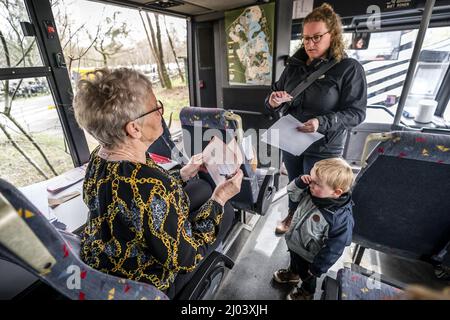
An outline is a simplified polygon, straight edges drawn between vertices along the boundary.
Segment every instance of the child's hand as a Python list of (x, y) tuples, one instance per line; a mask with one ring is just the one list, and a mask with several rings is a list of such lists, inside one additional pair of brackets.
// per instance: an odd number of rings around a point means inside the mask
[(312, 179), (310, 175), (303, 175), (301, 177), (300, 175), (300, 179), (302, 180), (302, 182), (308, 185), (312, 182)]

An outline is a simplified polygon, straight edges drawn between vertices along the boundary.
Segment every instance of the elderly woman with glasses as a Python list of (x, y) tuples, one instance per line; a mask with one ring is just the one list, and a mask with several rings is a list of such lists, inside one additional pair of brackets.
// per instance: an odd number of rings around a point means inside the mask
[(186, 184), (199, 179), (194, 179), (202, 165), (202, 155), (195, 155), (181, 170), (169, 172), (156, 165), (146, 152), (149, 147), (163, 132), (162, 123), (163, 104), (153, 94), (150, 81), (141, 73), (128, 69), (101, 69), (89, 74), (78, 83), (74, 104), (75, 115), (79, 125), (97, 139), (100, 145), (92, 152), (85, 177), (83, 198), (89, 209), (89, 217), (82, 235), (80, 258), (90, 266), (103, 272), (130, 279), (150, 283), (172, 298), (183, 288), (200, 262), (221, 242), (231, 225), (235, 213), (227, 201), (241, 190), (242, 172), (238, 171), (234, 177), (217, 186), (214, 190), (199, 184), (195, 191), (209, 196), (204, 203), (193, 205), (184, 189)]
[[(304, 124), (296, 130), (306, 133), (319, 132), (325, 136), (311, 145), (303, 154), (296, 156), (283, 150), (283, 160), (287, 170), (289, 181), (309, 172), (316, 162), (322, 159), (342, 156), (347, 131), (364, 121), (366, 113), (367, 95), (367, 87), (364, 69), (358, 61), (347, 57), (344, 50), (345, 46), (342, 35), (342, 25), (339, 17), (329, 4), (324, 3), (305, 17), (303, 24), (302, 46), (293, 56), (289, 58), (288, 63), (279, 80), (272, 85), (272, 91), (266, 99), (265, 104), (266, 108), (273, 112), (280, 112), (284, 115), (290, 114)], [(324, 66), (333, 66), (319, 77), (302, 92), (294, 97), (289, 94), (309, 76)], [(289, 208), (287, 217), (277, 225), (275, 232), (280, 234), (285, 233), (289, 228), (293, 214), (296, 208), (296, 203), (289, 201)]]

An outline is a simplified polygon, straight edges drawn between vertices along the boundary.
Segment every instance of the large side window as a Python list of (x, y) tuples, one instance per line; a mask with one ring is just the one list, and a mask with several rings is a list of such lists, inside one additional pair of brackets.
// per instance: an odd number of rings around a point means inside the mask
[[(73, 2), (61, 0), (56, 2), (52, 8), (69, 73), (72, 81), (73, 90), (76, 91), (76, 82), (85, 76), (87, 72), (104, 67), (114, 68), (123, 67), (130, 67), (141, 71), (152, 81), (155, 95), (163, 102), (165, 108), (164, 116), (166, 122), (170, 127), (172, 132), (180, 129), (179, 114), (181, 107), (189, 105), (189, 93), (186, 72), (187, 43), (186, 20), (149, 12), (86, 1), (79, 1)], [(86, 133), (90, 151), (97, 146), (97, 142)]]
[(29, 68), (43, 66), (43, 61), (37, 49), (36, 37), (25, 35), (21, 27), (21, 22), (30, 22), (26, 8), (22, 0), (6, 0), (0, 2), (0, 74), (1, 78), (0, 83), (0, 176), (17, 186), (22, 186), (41, 181), (61, 173), (73, 167), (72, 159), (69, 152), (55, 105), (46, 76), (14, 78), (14, 75), (19, 73), (34, 72)]
[[(391, 113), (395, 114), (411, 58), (418, 30), (410, 30), (388, 31), (365, 33), (363, 37), (359, 38), (351, 33), (344, 33), (344, 40), (346, 44), (348, 56), (358, 60), (362, 65), (366, 73), (368, 88), (368, 105), (387, 107)], [(412, 85), (405, 104), (404, 115), (413, 119), (417, 113), (420, 100), (425, 99), (435, 99), (449, 65), (450, 55), (450, 27), (428, 28), (420, 55), (418, 64), (415, 71)], [(368, 109), (365, 122), (382, 123), (393, 123), (393, 116), (381, 109)], [(299, 49), (301, 44), (299, 40), (292, 39), (290, 45), (290, 54), (292, 55)], [(446, 120), (450, 120), (450, 113), (448, 106), (443, 116)]]
[[(413, 30), (370, 33), (367, 49), (358, 50), (350, 49), (347, 52), (349, 56), (359, 60), (362, 64), (366, 72), (368, 87), (368, 105), (379, 105), (387, 107), (391, 112), (395, 114), (397, 106), (403, 87), (412, 54), (417, 33), (417, 29)], [(450, 27), (428, 28), (414, 75), (413, 82), (405, 103), (404, 115), (413, 119), (417, 112), (420, 99), (435, 99), (449, 64), (450, 40)], [(393, 118), (382, 110), (368, 109), (366, 122), (373, 122), (392, 123)], [(350, 47), (355, 38), (349, 33), (344, 35)]]
[(23, 0), (1, 0), (0, 5), (0, 68), (33, 67), (43, 66), (42, 60), (37, 48), (36, 38), (32, 37), (27, 37), (25, 36), (21, 26), (21, 22), (29, 22), (29, 18)]
[(450, 99), (449, 102), (447, 104), (443, 117), (446, 122), (447, 120), (447, 123), (450, 123)]

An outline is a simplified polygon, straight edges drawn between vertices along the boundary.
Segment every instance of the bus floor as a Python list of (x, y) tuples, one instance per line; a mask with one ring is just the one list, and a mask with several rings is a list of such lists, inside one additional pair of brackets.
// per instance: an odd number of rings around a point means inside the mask
[[(267, 214), (260, 219), (243, 245), (235, 261), (235, 266), (227, 272), (220, 287), (216, 293), (214, 299), (223, 300), (284, 300), (292, 288), (292, 285), (279, 284), (272, 280), (273, 273), (280, 268), (286, 268), (289, 263), (289, 254), (283, 237), (275, 235), (274, 231), (278, 222), (284, 218), (287, 212), (287, 196), (285, 195), (272, 204)], [(439, 288), (446, 285), (435, 277), (433, 267), (426, 263), (418, 261), (411, 261), (398, 258), (367, 248), (360, 265), (366, 269), (380, 273), (389, 278), (408, 284), (416, 283), (431, 287)], [(318, 280), (316, 293), (313, 299), (320, 299), (322, 291), (321, 286), (325, 275), (335, 279), (338, 270), (351, 263), (354, 244), (346, 248), (341, 258), (331, 267), (327, 273), (321, 276)]]

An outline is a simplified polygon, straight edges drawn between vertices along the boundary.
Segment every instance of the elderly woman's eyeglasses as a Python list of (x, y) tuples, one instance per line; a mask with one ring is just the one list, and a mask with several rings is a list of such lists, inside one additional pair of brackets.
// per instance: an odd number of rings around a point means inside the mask
[(164, 113), (164, 107), (163, 103), (159, 100), (157, 102), (157, 106), (156, 108), (141, 115), (134, 119), (133, 121), (143, 117), (156, 111), (158, 111), (162, 117)]
[(300, 41), (301, 39), (302, 43), (309, 43), (309, 41), (311, 41), (316, 44), (320, 42), (322, 38), (325, 34), (329, 33), (329, 31), (326, 32), (322, 34), (319, 34), (311, 36), (300, 36)]

